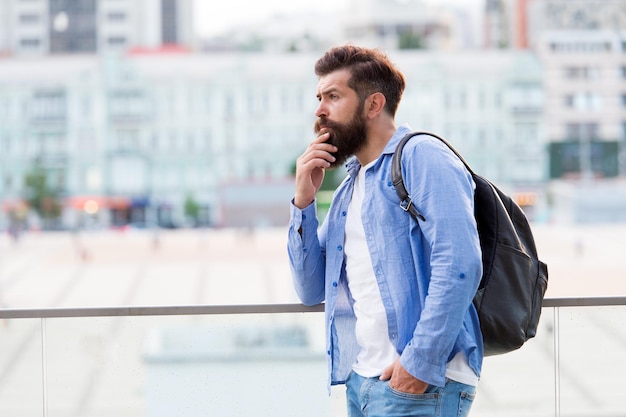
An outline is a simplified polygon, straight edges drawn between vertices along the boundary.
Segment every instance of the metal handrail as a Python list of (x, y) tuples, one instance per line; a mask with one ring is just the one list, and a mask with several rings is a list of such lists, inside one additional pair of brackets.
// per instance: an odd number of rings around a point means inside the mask
[[(313, 306), (307, 306), (300, 304), (243, 304), (241, 305), (197, 305), (175, 306), (132, 306), (98, 307), (52, 308), (12, 309), (8, 308), (0, 309), (0, 319), (41, 318), (99, 317), (128, 316), (160, 316), (183, 315), (218, 315), (251, 314), (302, 313), (324, 312), (324, 303)], [(626, 296), (613, 296), (609, 297), (582, 297), (560, 298), (545, 298), (542, 305), (544, 308), (561, 307), (626, 306)]]

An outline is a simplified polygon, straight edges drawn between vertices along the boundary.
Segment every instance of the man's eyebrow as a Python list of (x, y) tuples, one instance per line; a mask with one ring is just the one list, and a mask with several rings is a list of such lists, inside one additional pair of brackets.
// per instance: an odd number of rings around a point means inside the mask
[(324, 95), (328, 95), (328, 94), (337, 92), (339, 90), (335, 87), (330, 87), (324, 90), (323, 90), (319, 93), (317, 95), (318, 98)]

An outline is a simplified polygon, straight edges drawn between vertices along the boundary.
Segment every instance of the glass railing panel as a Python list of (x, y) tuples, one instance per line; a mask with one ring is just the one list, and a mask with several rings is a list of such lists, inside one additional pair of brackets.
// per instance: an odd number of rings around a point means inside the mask
[(571, 307), (559, 309), (559, 351), (561, 416), (613, 416), (624, 415), (626, 408), (624, 393), (626, 386), (626, 361), (624, 357), (626, 350), (626, 306), (617, 307)]
[[(599, 306), (595, 307), (574, 307), (544, 308), (537, 336), (517, 351), (502, 355), (485, 358), (482, 378), (472, 415), (476, 417), (563, 416), (602, 416), (621, 415), (624, 411), (623, 391), (626, 372), (626, 363), (623, 359), (623, 354), (626, 350), (626, 306)], [(555, 355), (555, 342), (558, 347), (558, 355)]]
[[(345, 391), (343, 386), (334, 387), (330, 399), (326, 391), (326, 367), (324, 354), (323, 313), (313, 313), (209, 314), (156, 315), (153, 309), (141, 309), (129, 315), (119, 311), (110, 316), (87, 316), (67, 318), (9, 318), (14, 317), (33, 317), (33, 313), (7, 314), (0, 324), (0, 416), (140, 416), (203, 415), (345, 416)], [(623, 386), (626, 364), (622, 359), (626, 346), (626, 306), (545, 307), (537, 336), (516, 352), (486, 358), (472, 417), (566, 416), (570, 417), (623, 415)]]
[(476, 398), (472, 410), (472, 417), (512, 417), (549, 416), (554, 415), (555, 406), (554, 373), (554, 348), (553, 335), (554, 317), (552, 308), (544, 308), (542, 314), (536, 337), (530, 340), (518, 350), (506, 354), (486, 357), (483, 364), (483, 369)]
[(5, 319), (0, 321), (0, 416), (21, 417), (42, 416), (43, 393), (42, 354), (41, 319)]
[(69, 318), (47, 319), (47, 349), (48, 417), (82, 416), (135, 416), (158, 417), (211, 415), (216, 416), (331, 416), (332, 402), (326, 392), (326, 371), (323, 336), (323, 314), (286, 314), (219, 316), (180, 316)]

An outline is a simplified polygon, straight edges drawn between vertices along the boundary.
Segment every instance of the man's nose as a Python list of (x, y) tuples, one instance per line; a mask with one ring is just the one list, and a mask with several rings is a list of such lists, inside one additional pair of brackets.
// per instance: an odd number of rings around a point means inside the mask
[(328, 116), (327, 111), (322, 100), (320, 102), (317, 108), (314, 113), (316, 117), (327, 116)]

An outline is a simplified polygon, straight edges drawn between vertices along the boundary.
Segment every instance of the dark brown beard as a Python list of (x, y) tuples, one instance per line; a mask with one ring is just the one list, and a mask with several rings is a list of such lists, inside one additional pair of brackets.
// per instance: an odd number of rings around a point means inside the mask
[(317, 135), (320, 131), (320, 126), (325, 126), (330, 135), (327, 142), (335, 145), (339, 150), (332, 155), (337, 159), (331, 164), (330, 168), (336, 168), (343, 165), (349, 157), (354, 155), (365, 146), (367, 130), (364, 116), (362, 114), (363, 102), (355, 112), (352, 119), (346, 123), (335, 122), (322, 116), (315, 122), (314, 131)]

